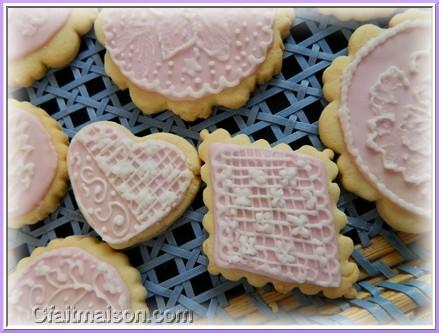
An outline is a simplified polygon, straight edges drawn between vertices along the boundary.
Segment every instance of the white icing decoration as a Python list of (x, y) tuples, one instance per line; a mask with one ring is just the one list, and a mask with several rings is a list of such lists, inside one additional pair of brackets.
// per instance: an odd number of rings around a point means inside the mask
[(96, 209), (88, 208), (88, 202), (82, 202), (85, 211), (92, 216), (93, 220), (99, 223), (100, 234), (104, 240), (114, 242), (124, 241), (158, 221), (168, 214), (179, 202), (192, 181), (193, 175), (189, 170), (185, 155), (175, 146), (165, 141), (153, 140), (135, 142), (118, 134), (117, 130), (110, 128), (91, 127), (79, 132), (72, 143), (77, 141), (83, 146), (98, 168), (103, 173), (103, 177), (98, 175), (90, 163), (83, 163), (79, 157), (75, 156), (73, 163), (78, 168), (80, 177), (79, 188), (84, 195), (96, 205)]
[(281, 169), (279, 172), (280, 176), (282, 176), (281, 183), (284, 186), (297, 186), (297, 177), (296, 179), (297, 173), (297, 169), (294, 167), (290, 168)]
[[(418, 72), (421, 61), (429, 61), (428, 52), (422, 51), (411, 54), (410, 72), (406, 72), (392, 65), (384, 72), (379, 75), (375, 84), (370, 88), (369, 97), (369, 105), (376, 115), (368, 121), (369, 132), (366, 145), (370, 148), (382, 154), (383, 165), (386, 169), (401, 173), (406, 182), (418, 184), (429, 181), (431, 177), (423, 168), (415, 167), (411, 164), (407, 164), (407, 160), (414, 155), (421, 154), (428, 157), (430, 149), (428, 144), (423, 139), (421, 145), (413, 143), (413, 131), (420, 131), (420, 139), (428, 128), (430, 106), (429, 101), (429, 89), (426, 85), (420, 86), (414, 86), (411, 82), (411, 77), (424, 74)], [(405, 105), (401, 107), (394, 92), (401, 89), (414, 96), (419, 105)], [(394, 135), (400, 136), (402, 143), (401, 149), (385, 139)], [(403, 113), (402, 117), (403, 121), (401, 127), (396, 127), (396, 118), (399, 113)]]
[(252, 181), (258, 185), (263, 185), (266, 183), (266, 179), (267, 177), (263, 170), (255, 168), (251, 168), (253, 169), (249, 169), (249, 173), (252, 180)]
[(41, 11), (24, 12), (20, 19), (16, 23), (19, 28), (18, 30), (23, 36), (28, 37), (35, 36), (38, 31), (46, 22), (48, 18), (48, 14), (47, 11), (39, 10)]
[(326, 257), (326, 252), (324, 247), (318, 247), (316, 250), (316, 254), (318, 257), (318, 261), (321, 267), (327, 265), (328, 261)]
[(273, 214), (270, 212), (266, 212), (264, 213), (260, 212), (255, 214), (256, 222), (256, 228), (255, 226), (256, 231), (266, 233), (272, 233), (274, 229), (273, 218)]
[(306, 215), (302, 214), (298, 216), (290, 215), (287, 216), (287, 221), (292, 223), (294, 226), (292, 230), (292, 234), (295, 236), (301, 236), (302, 238), (309, 239), (311, 235), (310, 230), (309, 230), (307, 225), (308, 223), (308, 219)]
[(29, 122), (12, 112), (8, 120), (8, 126), (9, 130), (8, 137), (8, 165), (8, 213), (12, 215), (19, 211), (22, 197), (30, 190), (34, 181), (36, 166), (30, 157), (35, 149), (34, 144), (32, 141), (30, 125)]
[[(104, 31), (107, 49), (121, 72), (139, 87), (178, 99), (199, 98), (209, 94), (216, 94), (224, 89), (238, 85), (246, 77), (252, 74), (256, 67), (265, 60), (268, 47), (273, 43), (273, 27), (274, 11), (270, 9), (232, 9), (237, 12), (225, 19), (220, 15), (211, 13), (216, 9), (176, 9), (158, 10), (147, 8), (133, 10), (127, 9), (106, 9)], [(245, 54), (245, 58), (251, 65), (243, 68), (240, 63), (241, 57), (232, 57), (240, 47), (235, 45), (235, 36), (231, 27), (240, 23), (233, 19), (237, 14), (249, 16), (253, 19), (265, 22), (257, 26), (264, 34), (253, 36), (252, 40), (255, 46), (255, 52)], [(169, 66), (169, 60), (185, 57), (184, 65), (172, 72), (172, 75), (163, 75), (163, 78), (155, 80), (157, 76), (152, 70), (153, 66), (165, 68), (162, 74), (167, 73), (167, 69), (174, 66)], [(217, 75), (216, 85), (206, 77), (202, 79), (196, 74), (204, 70), (202, 61), (205, 54), (214, 65), (205, 66), (212, 69), (216, 64), (220, 66), (213, 75)], [(121, 19), (129, 11), (133, 17), (131, 21), (127, 22)], [(181, 86), (181, 74), (188, 75)], [(134, 45), (134, 52), (125, 52)], [(232, 74), (230, 63), (236, 69)], [(227, 69), (224, 75), (222, 68)]]
[(10, 136), (14, 139), (14, 144), (10, 145), (11, 149), (8, 155), (8, 179), (12, 181), (10, 186), (14, 187), (14, 183), (20, 183), (20, 187), (24, 190), (30, 189), (34, 176), (35, 164), (29, 161), (31, 153), (35, 149), (30, 138), (29, 125), (27, 122), (21, 120), (17, 117), (11, 116), (12, 120), (12, 123), (10, 127)]
[[(32, 322), (32, 307), (38, 305), (42, 308), (49, 309), (51, 305), (56, 305), (56, 309), (63, 311), (65, 309), (57, 306), (71, 306), (79, 310), (83, 309), (81, 303), (87, 301), (88, 306), (99, 303), (111, 306), (113, 309), (128, 310), (130, 306), (130, 298), (126, 295), (127, 288), (116, 269), (106, 263), (99, 261), (95, 267), (96, 259), (82, 249), (74, 247), (66, 247), (51, 250), (41, 255), (20, 273), (20, 278), (15, 280), (10, 286), (8, 298), (10, 315), (19, 322), (28, 323)], [(89, 268), (87, 271), (85, 265)]]
[[(326, 187), (327, 177), (320, 161), (299, 153), (286, 157), (285, 153), (268, 149), (249, 148), (226, 144), (220, 144), (221, 148), (212, 149), (210, 162), (213, 182), (215, 221), (215, 255), (233, 268), (254, 271), (258, 274), (270, 274), (275, 277), (301, 283), (306, 281), (320, 285), (337, 286), (340, 280), (340, 275), (337, 251), (331, 254), (324, 253), (329, 264), (321, 270), (325, 276), (320, 277), (319, 272), (323, 259), (316, 253), (316, 249), (332, 243), (337, 247), (329, 194)], [(224, 184), (226, 176), (231, 184)]]
[(270, 197), (272, 207), (274, 207), (279, 208), (284, 206), (285, 205), (284, 194), (281, 188), (270, 188), (269, 191), (271, 198)]
[[(401, 23), (381, 34), (360, 49), (356, 54), (355, 60), (351, 62), (344, 74), (341, 87), (341, 114), (340, 118), (346, 145), (358, 168), (369, 178), (382, 194), (400, 206), (410, 211), (423, 216), (428, 216), (430, 212), (429, 208), (418, 206), (404, 199), (387, 187), (385, 183), (376, 176), (368, 166), (364, 164), (358, 150), (353, 144), (352, 130), (349, 125), (351, 116), (346, 103), (349, 88), (357, 67), (364, 58), (378, 46), (399, 33), (412, 28), (431, 28), (429, 21), (415, 20)], [(393, 116), (396, 100), (377, 91), (376, 87), (370, 90), (369, 104), (377, 115), (368, 123), (370, 134), (366, 142), (368, 147), (381, 153), (386, 150), (376, 143), (378, 137), (382, 134), (392, 133), (385, 128), (392, 125)], [(431, 91), (425, 88), (431, 88), (431, 78), (428, 74), (424, 79), (425, 87), (418, 87), (407, 86), (407, 74), (414, 75), (418, 72), (420, 60), (425, 59), (425, 55), (431, 56), (431, 50), (421, 50), (410, 55), (409, 69), (407, 73), (398, 68), (388, 69), (391, 78), (396, 79), (395, 84), (400, 88), (410, 89), (424, 110), (428, 110)], [(420, 158), (424, 151), (431, 151), (429, 140), (408, 140), (401, 138), (405, 148), (410, 151), (415, 150), (414, 145), (419, 148), (420, 156), (403, 154), (399, 154), (405, 161), (409, 159), (413, 161), (413, 165), (422, 165), (428, 169), (430, 165), (426, 165), (425, 160)], [(387, 168), (400, 172), (404, 180), (410, 183), (417, 184), (425, 182), (429, 176), (429, 171), (424, 169), (423, 174), (410, 175), (411, 171), (405, 170), (401, 163), (383, 156), (383, 165)], [(424, 130), (429, 131), (430, 127), (424, 121), (429, 121), (430, 111), (420, 120), (423, 124), (415, 124), (422, 136), (427, 136)], [(414, 116), (417, 112), (411, 112), (412, 106), (402, 106), (404, 117)], [(421, 192), (425, 193), (429, 189), (421, 188)], [(379, 122), (383, 123), (383, 127), (376, 126)], [(403, 77), (397, 74), (403, 71)], [(383, 119), (380, 113), (386, 114)], [(391, 86), (386, 89), (391, 92)]]
[(249, 206), (253, 203), (252, 202), (250, 198), (251, 192), (248, 188), (240, 188), (236, 187), (234, 191), (236, 196), (235, 200), (235, 204), (238, 206)]

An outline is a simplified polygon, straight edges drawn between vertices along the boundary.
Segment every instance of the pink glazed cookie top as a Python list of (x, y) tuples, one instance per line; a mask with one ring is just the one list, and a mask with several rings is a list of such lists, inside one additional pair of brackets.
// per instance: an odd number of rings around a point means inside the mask
[(415, 213), (426, 215), (430, 214), (431, 196), (430, 190), (431, 178), (431, 95), (432, 91), (431, 42), (431, 25), (420, 20), (399, 24), (394, 28), (389, 29), (367, 44), (358, 52), (343, 78), (342, 93), (342, 106), (341, 121), (347, 146), (362, 173), (387, 197), (399, 205)]
[(15, 109), (9, 110), (8, 125), (9, 132), (8, 137), (8, 215), (11, 217), (16, 217), (24, 215), (33, 210), (43, 199), (53, 180), (57, 169), (58, 161), (58, 156), (49, 134), (38, 117), (27, 111)]
[(124, 9), (119, 8), (106, 10), (104, 29), (106, 47), (112, 59), (124, 76), (137, 86), (147, 91), (155, 92), (173, 100), (191, 100), (218, 93), (226, 88), (238, 85), (242, 80), (255, 72), (259, 64), (263, 62), (273, 39), (273, 30), (274, 10), (267, 8), (260, 9), (252, 8), (189, 8), (185, 9), (159, 8), (148, 8)]
[(216, 143), (210, 146), (211, 175), (213, 187), (215, 232), (214, 258), (217, 265), (226, 268), (243, 270), (288, 283), (309, 283), (325, 287), (338, 287), (341, 280), (340, 264), (338, 260), (338, 249), (337, 236), (333, 220), (331, 199), (327, 187), (328, 179), (322, 162), (310, 156), (300, 153)]
[(184, 153), (176, 146), (165, 141), (158, 140), (136, 141), (129, 132), (120, 126), (106, 122), (97, 122), (82, 129), (74, 138), (69, 146), (68, 163), (69, 174), (78, 204), (86, 219), (105, 241), (115, 243), (120, 243), (128, 240), (148, 227), (162, 220), (175, 207), (180, 203), (193, 178)]
[(9, 8), (8, 13), (8, 58), (12, 60), (23, 57), (42, 47), (61, 29), (68, 19), (71, 11), (69, 8)]
[(59, 311), (65, 311), (67, 306), (78, 310), (105, 311), (109, 305), (114, 310), (130, 310), (131, 303), (129, 291), (116, 269), (107, 263), (102, 261), (80, 248), (74, 247), (65, 247), (46, 252), (25, 268), (9, 287), (9, 310), (11, 321), (18, 323), (30, 323), (35, 322), (32, 309), (38, 306), (41, 310), (37, 315), (41, 316), (45, 308), (49, 310), (52, 305)]

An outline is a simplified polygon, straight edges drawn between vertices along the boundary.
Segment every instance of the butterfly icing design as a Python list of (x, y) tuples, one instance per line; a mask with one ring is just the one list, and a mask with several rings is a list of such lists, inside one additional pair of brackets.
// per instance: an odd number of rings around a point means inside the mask
[[(429, 165), (424, 161), (431, 153), (431, 147), (428, 141), (430, 124), (431, 78), (428, 73), (428, 65), (430, 60), (431, 50), (414, 52), (410, 57), (410, 63), (407, 71), (393, 65), (380, 75), (370, 90), (369, 97), (369, 106), (376, 115), (368, 121), (369, 134), (367, 140), (367, 146), (374, 151), (381, 153), (384, 168), (401, 173), (406, 182), (417, 184), (424, 183), (430, 179), (430, 174), (424, 167), (420, 168), (419, 165)], [(412, 102), (402, 106), (399, 99), (400, 94), (410, 94)]]
[(158, 37), (161, 47), (161, 54), (163, 59), (166, 60), (171, 58), (180, 52), (191, 47), (197, 47), (205, 52), (210, 56), (220, 61), (226, 61), (230, 56), (230, 44), (231, 40), (228, 33), (228, 26), (219, 22), (214, 22), (207, 23), (206, 19), (197, 14), (191, 15), (188, 13), (185, 15), (179, 15), (166, 18), (160, 21), (157, 31)]
[(242, 80), (255, 72), (260, 64), (264, 62), (273, 43), (276, 30), (273, 25), (276, 15), (276, 10), (267, 8), (130, 8), (119, 9), (105, 9), (99, 14), (103, 17), (102, 35), (98, 24), (98, 36), (105, 46), (112, 62), (128, 80), (142, 90), (156, 93), (173, 100), (191, 100), (218, 93), (227, 88), (237, 86)]
[[(152, 11), (156, 15), (161, 16), (157, 24), (152, 23), (147, 20), (128, 22), (128, 18), (123, 16), (120, 24), (126, 28), (116, 30), (120, 37), (117, 53), (121, 58), (128, 59), (127, 63), (131, 63), (131, 68), (139, 68), (138, 64), (144, 68), (142, 76), (155, 68), (153, 60), (159, 58), (163, 61), (169, 60), (185, 51), (192, 49), (185, 57), (185, 72), (193, 77), (203, 69), (198, 60), (200, 52), (204, 51), (212, 59), (223, 62), (230, 58), (231, 44), (232, 40), (229, 31), (227, 23), (218, 21), (213, 18), (209, 21), (210, 15), (202, 16), (196, 12), (188, 11), (181, 12), (169, 11), (166, 15)], [(159, 50), (155, 46), (158, 39)], [(129, 26), (130, 32), (125, 31)]]

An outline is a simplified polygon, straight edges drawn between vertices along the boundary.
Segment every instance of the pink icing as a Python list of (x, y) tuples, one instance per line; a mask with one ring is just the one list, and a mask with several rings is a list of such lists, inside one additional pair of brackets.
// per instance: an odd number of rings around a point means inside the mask
[(214, 259), (216, 264), (221, 267), (246, 271), (289, 283), (307, 283), (327, 287), (336, 287), (340, 285), (341, 276), (338, 252), (337, 235), (334, 228), (331, 200), (328, 193), (326, 172), (321, 161), (307, 155), (299, 153), (215, 143), (210, 146), (211, 176), (213, 186), (215, 231)]
[[(43, 309), (49, 309), (53, 305), (57, 311), (65, 311), (68, 306), (77, 310), (105, 311), (109, 305), (114, 310), (127, 310), (131, 308), (131, 303), (129, 291), (116, 269), (107, 263), (99, 260), (80, 248), (74, 247), (67, 247), (51, 250), (41, 255), (23, 270), (10, 286), (8, 299), (9, 305), (9, 318), (12, 323), (25, 323), (29, 324), (41, 319)], [(42, 310), (34, 314), (33, 307), (38, 307)]]
[(193, 176), (189, 169), (188, 163), (184, 154), (176, 146), (162, 140), (135, 141), (127, 130), (120, 126), (106, 122), (97, 122), (82, 129), (74, 138), (70, 144), (68, 158), (68, 170), (75, 196), (82, 213), (88, 222), (100, 235), (105, 241), (115, 243), (125, 242), (148, 227), (160, 221), (175, 207), (181, 202), (191, 182)]
[(342, 108), (342, 122), (345, 141), (359, 168), (367, 178), (371, 180), (384, 195), (399, 205), (419, 214), (429, 214), (431, 202), (430, 186), (431, 182), (431, 134), (430, 130), (431, 118), (431, 87), (432, 83), (431, 68), (431, 25), (420, 21), (401, 24), (387, 31), (360, 50), (343, 79)]
[(8, 141), (8, 216), (13, 217), (20, 216), (30, 212), (41, 202), (48, 190), (54, 178), (57, 169), (58, 161), (58, 157), (56, 151), (49, 135), (38, 117), (24, 110), (13, 108), (9, 114), (8, 124), (9, 128)]
[(245, 78), (254, 73), (260, 63), (264, 62), (268, 47), (272, 44), (274, 9), (240, 8), (154, 8), (118, 8), (103, 10), (105, 17), (104, 31), (107, 49), (116, 65), (129, 80), (144, 90), (158, 93), (172, 100), (191, 100), (217, 93), (228, 87), (236, 86)]
[(70, 15), (71, 9), (67, 8), (8, 8), (8, 59), (14, 59), (21, 58), (42, 47), (62, 28)]

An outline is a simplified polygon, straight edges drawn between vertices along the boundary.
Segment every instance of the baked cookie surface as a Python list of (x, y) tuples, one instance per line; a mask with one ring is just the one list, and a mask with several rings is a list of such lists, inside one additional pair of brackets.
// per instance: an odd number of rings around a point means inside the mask
[(282, 38), (286, 37), (292, 20), (291, 10), (245, 8), (174, 8), (140, 8), (122, 9), (105, 9), (99, 14), (95, 27), (97, 37), (107, 50), (105, 58), (105, 70), (121, 89), (128, 89), (133, 102), (146, 114), (153, 114), (168, 108), (186, 120), (209, 117), (214, 105), (221, 105), (232, 108), (237, 108), (243, 105), (256, 85), (267, 81), (281, 70), (283, 45)]
[(66, 66), (76, 55), (80, 46), (80, 37), (90, 31), (98, 10), (91, 8), (30, 8), (20, 7), (18, 8), (8, 8), (8, 85), (29, 87), (34, 81), (43, 77), (48, 68), (56, 68)]
[(33, 224), (41, 220), (54, 211), (58, 206), (67, 189), (67, 175), (66, 160), (68, 140), (60, 125), (43, 110), (27, 102), (19, 102), (9, 98), (8, 103), (8, 226), (16, 228), (26, 224)]
[(328, 297), (353, 297), (356, 291), (352, 286), (359, 274), (357, 266), (348, 260), (353, 249), (352, 240), (339, 234), (346, 222), (346, 216), (336, 208), (339, 192), (338, 186), (332, 182), (338, 171), (336, 165), (331, 160), (333, 153), (329, 149), (321, 153), (308, 145), (294, 152), (288, 145), (280, 144), (272, 149), (264, 139), (251, 143), (246, 135), (231, 136), (227, 131), (220, 129), (210, 134), (206, 131), (201, 132), (202, 143), (199, 148), (200, 157), (204, 163), (201, 170), (202, 180), (208, 184), (203, 197), (208, 210), (202, 222), (209, 234), (202, 248), (209, 258), (208, 270), (212, 274), (220, 274), (233, 281), (246, 276), (250, 284), (259, 287), (271, 282), (277, 291), (285, 293), (296, 287), (306, 294), (315, 294), (321, 291)]
[(183, 138), (167, 133), (157, 133), (142, 137), (135, 137), (125, 128), (114, 123), (100, 121), (87, 126), (77, 133), (70, 144), (68, 156), (68, 170), (77, 202), (86, 220), (112, 248), (124, 248), (139, 242), (152, 238), (163, 231), (183, 213), (192, 201), (198, 190), (200, 184), (198, 155), (194, 147)]
[(372, 25), (366, 25), (356, 30), (350, 39), (348, 56), (337, 58), (323, 75), (325, 96), (330, 103), (324, 110), (320, 119), (320, 134), (323, 142), (329, 147), (341, 154), (338, 163), (342, 177), (343, 185), (349, 190), (364, 198), (377, 203), (377, 209), (384, 220), (398, 230), (409, 232), (421, 232), (428, 228), (431, 214), (431, 104), (431, 26), (425, 14), (409, 11), (394, 17), (390, 23), (390, 29), (381, 29)]
[(129, 264), (128, 258), (124, 254), (113, 251), (109, 246), (90, 237), (71, 236), (64, 239), (57, 239), (52, 241), (45, 247), (36, 248), (30, 256), (21, 260), (14, 271), (9, 274), (8, 303), (8, 317), (10, 324), (34, 324), (40, 322), (43, 317), (43, 311), (70, 311), (73, 320), (73, 308), (78, 312), (83, 311), (107, 312), (108, 310), (121, 311), (129, 310), (133, 311), (140, 310), (147, 311), (145, 300), (146, 296), (146, 291), (142, 284), (139, 272)]

